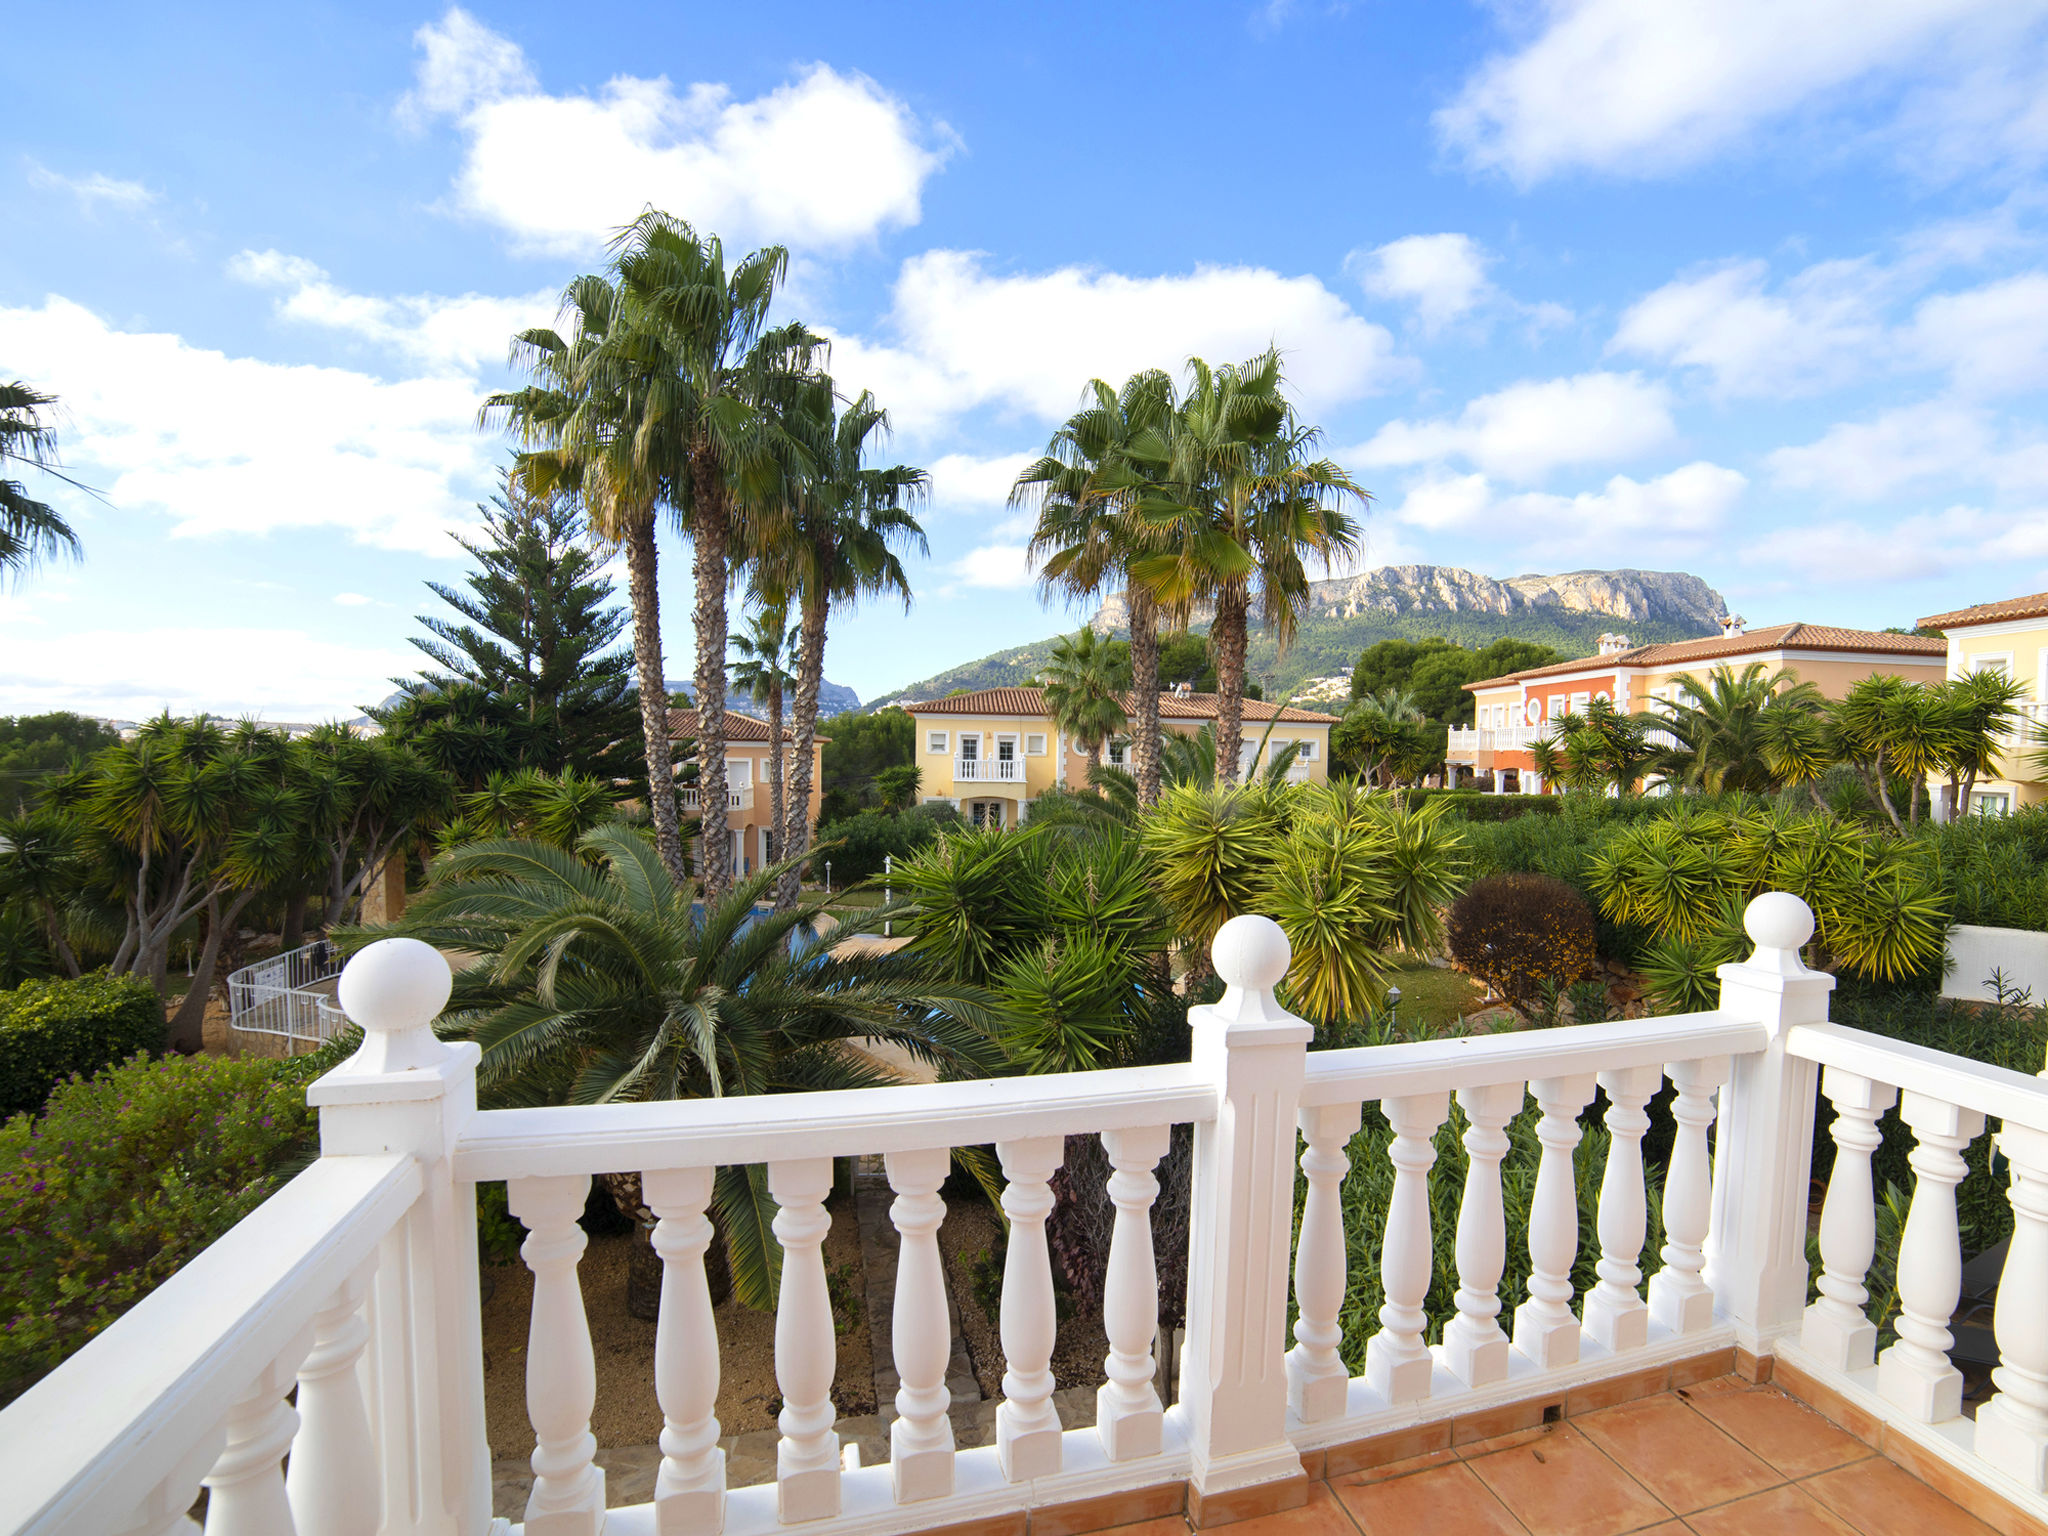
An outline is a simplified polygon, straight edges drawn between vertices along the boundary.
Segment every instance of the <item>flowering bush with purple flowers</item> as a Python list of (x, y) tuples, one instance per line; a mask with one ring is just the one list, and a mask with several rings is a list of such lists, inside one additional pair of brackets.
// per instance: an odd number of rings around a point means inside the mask
[(314, 1153), (314, 1119), (304, 1100), (307, 1073), (298, 1063), (209, 1057), (157, 1060), (139, 1054), (86, 1080), (75, 1078), (58, 1086), (39, 1117), (19, 1115), (0, 1126), (0, 1406), (19, 1395), (262, 1202)]

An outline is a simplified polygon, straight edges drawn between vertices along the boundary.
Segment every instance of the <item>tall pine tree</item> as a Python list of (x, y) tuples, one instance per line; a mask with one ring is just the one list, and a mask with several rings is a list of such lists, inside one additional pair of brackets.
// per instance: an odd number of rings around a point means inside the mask
[(379, 714), (387, 729), (411, 738), (465, 782), (495, 769), (533, 768), (555, 773), (570, 769), (614, 781), (644, 778), (644, 756), (630, 650), (613, 646), (629, 620), (626, 610), (611, 603), (612, 585), (587, 545), (581, 515), (568, 500), (522, 494), (501, 474), (501, 492), (480, 508), (486, 527), (481, 541), (457, 540), (477, 563), (462, 588), (426, 583), (459, 617), (418, 616), (428, 635), (411, 639), (435, 664), (416, 679), (396, 679), (405, 698)]

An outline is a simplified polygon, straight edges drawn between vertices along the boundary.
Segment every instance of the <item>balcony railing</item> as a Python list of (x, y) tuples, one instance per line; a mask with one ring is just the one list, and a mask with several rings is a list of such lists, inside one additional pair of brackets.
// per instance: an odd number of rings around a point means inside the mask
[(1504, 727), (1451, 727), (1448, 734), (1447, 757), (1472, 756), (1482, 750), (1525, 750), (1536, 741), (1546, 739), (1552, 727), (1547, 723)]
[[(749, 785), (740, 787), (727, 787), (727, 805), (729, 810), (751, 809), (753, 805), (753, 787)], [(682, 787), (679, 791), (680, 803), (685, 811), (702, 809), (701, 789), (695, 785)]]
[[(1369, 1465), (1389, 1434), (1457, 1420), (1537, 1424), (1588, 1385), (1697, 1380), (1747, 1356), (1911, 1465), (1963, 1479), (2022, 1525), (2048, 1517), (2048, 1082), (1827, 1022), (1831, 978), (1802, 965), (1812, 915), (1794, 897), (1770, 894), (1749, 908), (1750, 959), (1724, 968), (1717, 1010), (1633, 1021), (1310, 1053), (1311, 1030), (1273, 997), (1290, 957), (1278, 928), (1253, 916), (1226, 925), (1213, 951), (1224, 998), (1194, 1011), (1191, 1062), (1081, 1074), (750, 1098), (476, 1111), (476, 1046), (437, 1041), (429, 1025), (449, 995), (446, 963), (412, 940), (383, 940), (352, 961), (340, 989), (366, 1044), (308, 1092), (321, 1115), (322, 1158), (0, 1416), (0, 1531), (170, 1532), (206, 1482), (211, 1529), (324, 1532), (382, 1530), (492, 1531), (483, 1407), (474, 1186), (503, 1178), (535, 1281), (525, 1370), (536, 1441), (527, 1530), (899, 1533), (1001, 1519), (1130, 1490), (1184, 1489), (1197, 1525), (1298, 1502), (1305, 1463)], [(596, 1377), (578, 1270), (592, 1176), (638, 1170), (665, 1273), (649, 1392), (666, 1418), (654, 1504), (611, 1513), (590, 1427)], [(782, 1435), (773, 1482), (728, 1489), (715, 1411), (720, 1343), (703, 1271), (714, 1168), (763, 1163), (783, 1254), (774, 1347)], [(833, 1428), (834, 1323), (821, 1249), (836, 1157), (882, 1155), (900, 1239), (892, 1318), (898, 1393), (889, 1464), (861, 1468)], [(992, 1447), (957, 1450), (947, 1408), (948, 1321), (937, 1233), (951, 1148), (994, 1142), (1008, 1184), (1000, 1330), (1008, 1366)], [(1110, 1361), (1093, 1428), (1064, 1428), (1052, 1394), (1057, 1311), (1043, 1228), (1070, 1135), (1099, 1135), (1114, 1171), (1104, 1314)], [(1949, 1351), (1960, 1288), (1956, 1188), (1988, 1115), (1999, 1118), (2016, 1222), (1994, 1317), (1998, 1392), (1969, 1420)], [(1348, 1276), (1342, 1193), (1366, 1105), (1391, 1123), (1390, 1168), (1361, 1171), (1390, 1190), (1378, 1263), (1386, 1295), (1356, 1378), (1339, 1355)], [(1158, 1290), (1149, 1223), (1172, 1126), (1195, 1127), (1181, 1401), (1164, 1409), (1153, 1387)], [(1914, 1187), (1897, 1263), (1898, 1340), (1880, 1354), (1864, 1308), (1876, 1237), (1870, 1155), (1893, 1102), (1916, 1138)], [(1530, 1096), (1540, 1108), (1527, 1299), (1504, 1315), (1503, 1129)], [(1670, 1081), (1677, 1127), (1662, 1186), (1662, 1265), (1644, 1289), (1646, 1105)], [(1455, 1098), (1468, 1129), (1454, 1244), (1431, 1233), (1434, 1142)], [(1818, 1092), (1832, 1103), (1835, 1152), (1819, 1226), (1820, 1298), (1808, 1307), (1808, 1181)], [(1607, 1098), (1605, 1167), (1578, 1170), (1579, 1117), (1598, 1092)], [(1596, 1205), (1597, 1281), (1575, 1295), (1582, 1197)], [(1429, 1345), (1423, 1303), (1437, 1279), (1456, 1282), (1456, 1314)], [(1307, 1184), (1294, 1242), (1296, 1159)]]
[(340, 949), (324, 941), (318, 941), (238, 969), (227, 978), (231, 1029), (243, 1033), (281, 1037), (292, 1043), (292, 1048), (318, 1046), (345, 1026), (345, 1017), (335, 997), (335, 980), (343, 967)]
[(956, 758), (954, 764), (954, 777), (956, 782), (1023, 782), (1025, 766), (1020, 758)]

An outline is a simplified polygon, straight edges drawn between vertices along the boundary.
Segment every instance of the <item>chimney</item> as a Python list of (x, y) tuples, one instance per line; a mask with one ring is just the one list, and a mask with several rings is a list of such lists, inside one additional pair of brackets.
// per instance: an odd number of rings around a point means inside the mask
[(1723, 638), (1733, 638), (1743, 634), (1746, 621), (1742, 616), (1732, 614), (1724, 616), (1721, 622), (1722, 634)]
[(1602, 656), (1616, 655), (1631, 648), (1630, 636), (1619, 633), (1603, 633), (1598, 638), (1598, 654)]
[(1192, 692), (1191, 685), (1188, 681), (1181, 681), (1174, 686), (1174, 698), (1179, 699), (1186, 699), (1190, 697)]

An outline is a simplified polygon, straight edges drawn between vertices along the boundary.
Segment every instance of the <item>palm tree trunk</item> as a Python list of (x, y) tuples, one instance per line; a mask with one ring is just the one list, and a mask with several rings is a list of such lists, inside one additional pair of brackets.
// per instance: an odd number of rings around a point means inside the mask
[[(769, 722), (771, 737), (769, 756), (771, 824), (775, 841), (773, 856), (778, 860), (784, 857), (783, 841), (785, 834), (785, 752), (783, 738), (783, 699), (779, 676), (771, 679), (769, 693)], [(774, 660), (774, 666), (779, 671), (781, 660), (779, 654)]]
[[(804, 595), (795, 693), (791, 773), (785, 812), (784, 858), (793, 858), (804, 852), (810, 843), (809, 806), (812, 789), (818, 704), (830, 601), (823, 593)], [(799, 895), (800, 868), (792, 868), (778, 880), (776, 904), (779, 911), (794, 907)]]
[(1237, 782), (1241, 776), (1242, 714), (1248, 634), (1248, 593), (1242, 581), (1232, 581), (1219, 594), (1210, 636), (1218, 673), (1218, 714), (1216, 738), (1217, 774), (1218, 782)]
[(659, 858), (679, 888), (687, 881), (678, 817), (668, 723), (668, 697), (665, 684), (656, 578), (657, 560), (654, 513), (651, 506), (631, 520), (626, 539), (629, 597), (633, 620), (633, 643), (645, 743), (649, 806)]
[(1126, 600), (1129, 617), (1134, 726), (1132, 748), (1139, 804), (1142, 808), (1157, 803), (1161, 785), (1158, 668), (1160, 653), (1156, 604), (1149, 593), (1136, 586), (1126, 586)]
[(718, 463), (707, 450), (693, 455), (693, 501), (691, 530), (694, 552), (695, 703), (699, 721), (699, 775), (701, 818), (699, 825), (700, 885), (707, 903), (723, 894), (730, 884), (732, 872), (731, 842), (728, 829), (725, 724), (726, 660), (728, 644), (727, 606), (729, 522)]

